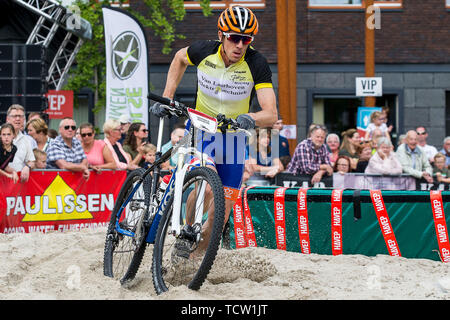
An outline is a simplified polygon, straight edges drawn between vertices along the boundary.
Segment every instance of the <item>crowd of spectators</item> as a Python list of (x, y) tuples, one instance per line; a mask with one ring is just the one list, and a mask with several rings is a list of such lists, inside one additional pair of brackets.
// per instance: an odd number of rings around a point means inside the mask
[[(292, 160), (287, 167), (287, 171), (295, 175), (312, 175), (311, 183), (317, 182), (317, 178), (337, 172), (341, 174), (354, 173), (389, 175), (407, 174), (418, 179), (425, 179), (428, 183), (439, 182), (450, 182), (450, 177), (447, 181), (448, 173), (448, 161), (450, 157), (450, 137), (445, 138), (443, 142), (443, 148), (438, 152), (436, 147), (427, 144), (428, 134), (425, 127), (420, 126), (405, 133), (398, 145), (394, 147), (387, 127), (383, 128), (377, 122), (378, 126), (374, 125), (369, 133), (362, 138), (356, 129), (349, 129), (341, 133), (342, 142), (339, 146), (340, 138), (336, 133), (328, 133), (324, 126), (318, 125), (310, 127), (310, 136), (297, 145)], [(382, 116), (380, 112), (375, 113), (374, 120)], [(323, 140), (325, 136), (326, 149), (323, 145)], [(333, 170), (330, 172), (328, 165), (331, 165)], [(316, 132), (320, 133), (318, 138)]]
[[(450, 182), (448, 167), (450, 163), (450, 137), (445, 137), (441, 149), (427, 144), (428, 133), (425, 127), (420, 126), (399, 136), (399, 142), (395, 147), (391, 141), (390, 128), (385, 125), (386, 112), (373, 112), (370, 127), (364, 135), (360, 135), (357, 129), (351, 128), (339, 134), (329, 133), (325, 125), (311, 124), (306, 138), (299, 143), (291, 156), (288, 140), (280, 133), (283, 128), (283, 123), (281, 118), (270, 128), (258, 128), (249, 143), (245, 165), (244, 182), (256, 175), (271, 179), (281, 172), (297, 175), (309, 175), (312, 183), (320, 182), (324, 176), (330, 176), (334, 173), (345, 174), (353, 172), (371, 174), (392, 175), (407, 174), (419, 179), (423, 178), (428, 182)], [(45, 121), (39, 113), (30, 113), (26, 122), (25, 108), (15, 103), (7, 111), (6, 123), (1, 126), (0, 161), (0, 174), (13, 180), (27, 182), (32, 169), (63, 169), (75, 172), (81, 172), (85, 179), (89, 179), (90, 170), (114, 169), (133, 170), (151, 165), (155, 160), (156, 147), (150, 143), (149, 131), (144, 123), (131, 121), (128, 116), (121, 116), (119, 120), (107, 119), (103, 126), (104, 139), (96, 139), (97, 133), (92, 123), (84, 123), (78, 126), (73, 118), (65, 118), (60, 121), (58, 131), (49, 129)], [(184, 125), (175, 125), (169, 140), (161, 147), (163, 153), (178, 142), (184, 136)], [(176, 165), (176, 154), (163, 165), (163, 170), (169, 170)]]

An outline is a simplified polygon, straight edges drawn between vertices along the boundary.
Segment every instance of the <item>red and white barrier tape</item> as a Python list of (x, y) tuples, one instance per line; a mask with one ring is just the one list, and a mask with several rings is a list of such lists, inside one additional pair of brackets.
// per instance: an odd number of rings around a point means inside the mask
[(430, 190), (430, 200), (432, 209), (435, 228), (437, 240), (439, 247), (440, 257), (443, 262), (450, 262), (450, 245), (448, 235), (448, 231), (446, 223), (444, 210), (441, 192), (440, 190)]
[(308, 219), (307, 204), (307, 188), (299, 188), (297, 196), (297, 213), (299, 233), (299, 237), (301, 252), (305, 254), (310, 254), (310, 250), (309, 227)]
[(235, 235), (235, 239), (236, 249), (243, 248), (247, 246), (247, 242), (245, 234), (245, 223), (243, 210), (242, 206), (241, 195), (244, 188), (243, 186), (239, 192), (236, 202), (234, 203), (233, 210), (233, 218)]
[(386, 208), (383, 200), (382, 195), (380, 190), (370, 190), (370, 194), (373, 205), (376, 213), (380, 228), (388, 250), (391, 256), (401, 256), (398, 244), (394, 234)]
[(332, 251), (332, 255), (339, 255), (343, 253), (342, 244), (342, 196), (343, 190), (337, 189), (332, 191), (331, 200), (331, 229)]
[(285, 215), (285, 195), (286, 187), (282, 187), (275, 189), (274, 198), (275, 229), (277, 249), (286, 250), (286, 238)]
[(248, 187), (244, 190), (243, 204), (244, 208), (245, 226), (247, 242), (247, 246), (252, 247), (257, 247), (256, 239), (254, 230), (253, 225), (252, 218), (248, 203), (247, 195), (247, 191), (252, 188), (254, 187), (252, 186)]

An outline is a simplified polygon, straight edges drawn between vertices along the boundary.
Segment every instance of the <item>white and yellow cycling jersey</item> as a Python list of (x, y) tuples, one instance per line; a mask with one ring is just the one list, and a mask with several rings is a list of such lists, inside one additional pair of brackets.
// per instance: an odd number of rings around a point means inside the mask
[(198, 83), (196, 103), (196, 109), (207, 114), (215, 117), (217, 114), (221, 113), (228, 117), (235, 119), (238, 115), (248, 113), (252, 97), (259, 88), (272, 87), (271, 72), (270, 68), (265, 58), (253, 48), (249, 47), (243, 57), (238, 62), (226, 67), (220, 53), (221, 43), (218, 41), (197, 41), (187, 48), (187, 53), (189, 64), (197, 66), (197, 73)]

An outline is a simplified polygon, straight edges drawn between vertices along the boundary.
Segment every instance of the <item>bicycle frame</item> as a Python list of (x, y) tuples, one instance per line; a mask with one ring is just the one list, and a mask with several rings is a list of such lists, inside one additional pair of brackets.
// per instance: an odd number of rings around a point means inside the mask
[[(182, 198), (182, 191), (184, 183), (184, 178), (187, 172), (193, 165), (184, 162), (187, 155), (193, 155), (202, 160), (202, 165), (204, 165), (207, 155), (199, 151), (193, 146), (188, 147), (180, 146), (178, 149), (178, 158), (177, 165), (174, 170), (163, 197), (159, 205), (154, 219), (146, 240), (149, 243), (154, 243), (158, 225), (162, 215), (172, 195), (174, 196), (172, 217), (171, 224), (172, 232), (177, 236), (181, 233), (181, 226), (180, 221)], [(198, 214), (199, 212), (203, 212), (203, 204), (197, 205), (198, 201), (201, 201), (205, 192), (206, 186), (203, 182), (199, 189), (196, 206), (195, 219), (194, 223), (201, 223), (202, 215)], [(194, 140), (198, 129), (193, 126), (191, 137), (191, 144)]]

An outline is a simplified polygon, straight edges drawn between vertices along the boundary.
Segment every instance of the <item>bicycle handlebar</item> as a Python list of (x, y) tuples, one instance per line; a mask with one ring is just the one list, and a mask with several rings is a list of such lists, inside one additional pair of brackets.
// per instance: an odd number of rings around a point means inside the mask
[[(160, 103), (172, 114), (179, 117), (184, 115), (185, 116), (189, 116), (187, 111), (188, 107), (182, 103), (168, 98), (157, 95), (153, 93), (149, 92), (147, 98)], [(245, 131), (247, 135), (251, 134), (246, 130), (241, 128), (239, 124), (237, 123), (235, 119), (230, 118), (226, 118), (226, 116), (222, 114), (218, 114), (216, 118), (219, 124), (218, 128), (223, 130), (230, 128), (234, 130), (238, 130)]]

